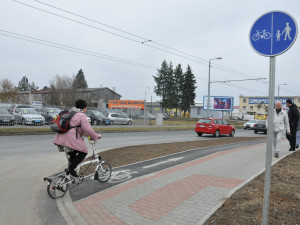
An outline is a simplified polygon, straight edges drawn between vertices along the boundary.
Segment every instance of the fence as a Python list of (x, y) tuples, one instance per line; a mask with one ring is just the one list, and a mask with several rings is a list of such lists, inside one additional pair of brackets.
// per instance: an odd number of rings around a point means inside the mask
[[(70, 107), (64, 107), (60, 106), (58, 107), (54, 106), (42, 107), (34, 105), (22, 104), (0, 103), (0, 126), (16, 126), (20, 127), (37, 126), (48, 126), (56, 115), (58, 115), (60, 111), (65, 110), (70, 110)], [(106, 109), (102, 111), (104, 116), (108, 116), (109, 113), (119, 113), (126, 118), (130, 118), (132, 122), (126, 123), (124, 124), (147, 125), (154, 125), (155, 123), (156, 116), (149, 113), (149, 110), (144, 115), (144, 110), (136, 109)], [(89, 118), (91, 124), (96, 126), (99, 125), (107, 125), (105, 122), (95, 121), (92, 116), (88, 115), (88, 120)], [(89, 110), (94, 110), (98, 111), (98, 108), (88, 107)]]

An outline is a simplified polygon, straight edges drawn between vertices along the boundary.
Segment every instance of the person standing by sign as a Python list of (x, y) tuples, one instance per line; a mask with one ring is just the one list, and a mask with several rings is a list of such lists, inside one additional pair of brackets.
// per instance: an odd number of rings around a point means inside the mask
[(290, 129), (290, 134), (287, 133), (286, 136), (289, 141), (290, 145), (290, 147), (289, 151), (295, 151), (296, 143), (296, 134), (298, 125), (299, 117), (299, 113), (297, 109), (297, 106), (293, 103), (291, 99), (287, 99), (289, 100), (286, 100), (286, 103), (289, 108), (288, 113)]
[[(300, 118), (299, 118), (298, 123), (296, 135), (296, 149), (300, 148), (299, 147), (300, 141)], [(297, 108), (299, 113), (299, 117), (300, 117), (300, 107)]]
[(282, 106), (281, 102), (277, 102), (275, 103), (274, 116), (274, 129), (273, 133), (274, 137), (274, 141), (275, 157), (279, 157), (280, 146), (281, 142), (282, 135), (285, 129), (287, 130), (287, 134), (290, 134), (290, 129), (288, 116), (286, 112), (287, 111), (282, 110)]

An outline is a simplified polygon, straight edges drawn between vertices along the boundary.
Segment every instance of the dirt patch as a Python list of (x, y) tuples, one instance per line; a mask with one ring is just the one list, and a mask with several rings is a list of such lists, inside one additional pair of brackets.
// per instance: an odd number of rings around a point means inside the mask
[[(271, 176), (270, 207), (269, 205), (269, 224), (279, 225), (283, 224), (285, 225), (289, 224), (293, 225), (300, 224), (300, 171), (299, 173), (300, 165), (300, 150), (283, 159), (272, 167)], [(231, 196), (209, 219), (205, 224), (206, 225), (226, 224), (235, 225), (247, 224), (252, 225), (260, 225), (262, 222), (262, 214), (264, 186), (264, 178), (265, 174), (262, 174)]]

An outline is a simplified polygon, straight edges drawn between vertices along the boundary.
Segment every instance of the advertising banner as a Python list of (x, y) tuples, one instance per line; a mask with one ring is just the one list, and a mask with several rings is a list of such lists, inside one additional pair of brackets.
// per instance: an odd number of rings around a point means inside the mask
[(109, 100), (108, 108), (118, 108), (135, 109), (144, 109), (144, 100)]
[[(233, 109), (233, 97), (227, 96), (210, 96), (210, 110), (225, 111), (232, 111)], [(208, 97), (206, 96), (204, 96), (203, 100), (204, 104), (203, 105), (203, 109), (207, 110), (208, 101)]]

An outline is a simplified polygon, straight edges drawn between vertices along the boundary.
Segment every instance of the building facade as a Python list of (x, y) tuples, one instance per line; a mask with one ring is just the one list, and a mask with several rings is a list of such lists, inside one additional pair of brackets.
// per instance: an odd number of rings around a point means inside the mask
[[(269, 106), (268, 96), (240, 96), (239, 99), (239, 109), (241, 114), (242, 112), (242, 115), (254, 115), (254, 117), (266, 116), (267, 114), (268, 104)], [(300, 106), (300, 96), (283, 96), (279, 98), (277, 97), (274, 98), (274, 102), (280, 101), (281, 102), (284, 109), (286, 108), (286, 101), (287, 99), (291, 99), (295, 104)]]
[(17, 93), (17, 103), (29, 104), (34, 101), (42, 102), (43, 106), (48, 106), (52, 105), (59, 106), (64, 106), (73, 105), (75, 100), (81, 98), (88, 102), (89, 107), (99, 108), (100, 109), (105, 108), (108, 103), (108, 100), (120, 100), (121, 95), (110, 89), (106, 87), (101, 88), (90, 88), (80, 89), (72, 90), (74, 89), (52, 90), (51, 89), (32, 91), (21, 91)]

